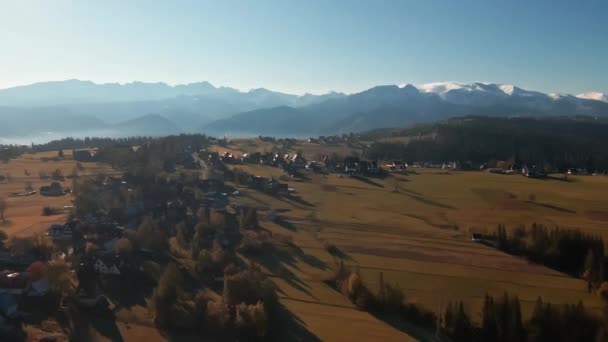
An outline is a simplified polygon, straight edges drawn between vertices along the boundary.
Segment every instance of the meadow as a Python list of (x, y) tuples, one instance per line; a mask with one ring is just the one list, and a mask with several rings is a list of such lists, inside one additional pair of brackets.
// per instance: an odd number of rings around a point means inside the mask
[[(39, 194), (40, 186), (49, 185), (54, 181), (50, 179), (40, 179), (40, 171), (49, 175), (58, 169), (66, 177), (64, 181), (60, 182), (64, 188), (71, 188), (72, 180), (68, 178), (77, 168), (77, 162), (71, 159), (71, 151), (65, 150), (63, 160), (51, 160), (59, 155), (57, 151), (25, 154), (16, 159), (12, 159), (7, 163), (0, 164), (0, 175), (7, 177), (8, 181), (0, 183), (0, 198), (5, 198), (8, 204), (6, 212), (6, 222), (0, 224), (0, 229), (4, 230), (9, 236), (25, 236), (45, 232), (52, 224), (65, 222), (66, 213), (47, 216), (42, 215), (43, 208), (48, 206), (59, 209), (72, 205), (70, 194), (55, 197), (43, 196)], [(90, 176), (102, 173), (109, 174), (114, 172), (109, 166), (96, 163), (81, 163), (82, 170), (78, 170), (78, 176)], [(30, 196), (11, 197), (11, 193), (23, 193), (29, 184), (37, 193)]]
[[(381, 272), (385, 282), (397, 285), (404, 290), (408, 301), (440, 314), (449, 301), (462, 300), (473, 319), (478, 320), (485, 293), (498, 296), (505, 292), (520, 297), (524, 318), (529, 316), (538, 297), (555, 304), (581, 303), (598, 313), (602, 305), (598, 295), (588, 292), (584, 281), (470, 240), (473, 232), (492, 233), (498, 224), (505, 224), (509, 230), (519, 225), (543, 224), (547, 226), (581, 230), (608, 239), (608, 176), (569, 176), (566, 181), (560, 174), (544, 179), (533, 179), (518, 175), (503, 175), (484, 172), (446, 171), (435, 169), (412, 169), (405, 175), (390, 175), (384, 178), (359, 179), (335, 174), (323, 175), (305, 171), (305, 180), (286, 178), (279, 169), (257, 165), (236, 165), (232, 166), (255, 175), (280, 178), (297, 191), (292, 198), (277, 198), (244, 188), (240, 201), (266, 209), (278, 210), (285, 219), (281, 225), (265, 223), (273, 232), (290, 235), (299, 250), (298, 257), (283, 260), (281, 268), (275, 265), (269, 272), (274, 272), (282, 292), (282, 300), (314, 331), (325, 337), (340, 323), (339, 317), (347, 312), (336, 312), (332, 319), (324, 319), (333, 312), (323, 307), (353, 307), (325, 283), (341, 260), (354, 269), (358, 269), (365, 283), (375, 291)], [(335, 245), (343, 255), (333, 257), (325, 248), (328, 244)], [(316, 151), (302, 143), (293, 150)], [(369, 329), (355, 329), (360, 333)], [(241, 146), (232, 146), (234, 152)], [(376, 319), (368, 316), (369, 323)]]

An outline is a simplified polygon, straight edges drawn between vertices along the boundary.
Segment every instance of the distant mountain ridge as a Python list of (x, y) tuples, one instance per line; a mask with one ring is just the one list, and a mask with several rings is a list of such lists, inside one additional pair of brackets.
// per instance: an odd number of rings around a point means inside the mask
[(386, 127), (397, 127), (420, 122), (429, 122), (457, 116), (472, 115), (507, 117), (527, 116), (534, 117), (583, 115), (601, 117), (608, 116), (608, 102), (605, 94), (596, 92), (574, 95), (537, 92), (511, 85), (476, 82), (472, 83), (438, 82), (415, 86), (411, 84), (377, 86), (361, 92), (348, 95), (334, 92), (322, 95), (305, 94), (301, 96), (282, 93), (260, 88), (244, 92), (230, 87), (216, 87), (207, 82), (171, 86), (164, 83), (145, 83), (141, 82), (96, 84), (89, 81), (69, 80), (56, 82), (46, 82), (0, 90), (0, 118), (5, 124), (0, 126), (0, 138), (10, 136), (36, 135), (42, 132), (54, 132), (61, 135), (107, 134), (112, 135), (159, 135), (186, 132), (201, 132), (214, 135), (273, 135), (300, 136), (354, 132)]
[[(526, 90), (512, 85), (482, 83), (462, 84), (451, 82), (442, 82), (418, 86), (409, 84), (397, 86), (391, 85), (375, 87), (362, 92), (290, 110), (290, 115), (309, 119), (300, 125), (301, 135), (310, 135), (344, 133), (362, 131), (378, 128), (398, 127), (420, 122), (430, 122), (447, 118), (466, 115), (509, 117), (536, 117), (559, 116), (608, 116), (608, 103), (592, 99), (581, 98), (570, 95), (558, 95)], [(248, 120), (247, 113), (237, 114), (234, 120), (218, 121), (203, 127), (203, 131), (208, 131), (215, 134), (222, 132), (246, 132), (253, 135), (264, 132), (281, 132), (281, 111), (269, 110), (263, 114), (263, 110), (256, 112), (258, 120)], [(292, 113), (296, 109), (300, 115)]]

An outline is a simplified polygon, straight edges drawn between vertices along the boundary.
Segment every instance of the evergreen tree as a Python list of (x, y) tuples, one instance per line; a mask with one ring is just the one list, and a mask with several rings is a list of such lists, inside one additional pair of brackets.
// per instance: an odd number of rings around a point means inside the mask
[(519, 298), (516, 296), (511, 299), (510, 312), (509, 325), (508, 330), (508, 336), (507, 341), (514, 342), (525, 341), (525, 331), (522, 320), (521, 309)]
[(496, 312), (493, 298), (487, 294), (484, 299), (484, 304), (482, 310), (482, 317), (481, 336), (483, 341), (498, 341), (498, 329), (496, 317)]

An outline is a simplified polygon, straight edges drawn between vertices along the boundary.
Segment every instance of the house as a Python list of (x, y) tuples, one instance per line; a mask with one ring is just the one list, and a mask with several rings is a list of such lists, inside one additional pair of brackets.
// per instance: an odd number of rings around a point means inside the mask
[(294, 165), (298, 167), (304, 166), (306, 163), (306, 159), (302, 156), (301, 155), (296, 153), (296, 155), (295, 153), (291, 159), (291, 160)]
[(16, 255), (12, 254), (9, 252), (0, 252), (0, 267), (9, 268), (13, 270), (24, 270), (35, 261), (36, 258), (32, 254)]
[(117, 264), (113, 263), (107, 263), (103, 259), (99, 258), (98, 260), (97, 258), (93, 264), (93, 267), (96, 272), (100, 274), (109, 275), (120, 275), (121, 273), (119, 268)]
[(320, 172), (322, 169), (321, 165), (314, 161), (310, 161), (306, 163), (305, 168), (306, 170), (310, 170), (316, 172)]
[(473, 233), (472, 235), (472, 239), (470, 239), (474, 242), (481, 242), (483, 239), (482, 234), (478, 233)]
[(288, 196), (289, 194), (289, 188), (287, 183), (277, 183), (275, 193), (282, 196)]
[(72, 226), (68, 224), (61, 225), (57, 224), (53, 224), (47, 231), (46, 235), (50, 237), (54, 240), (70, 240), (72, 239), (73, 229), (72, 231)]
[(95, 273), (101, 275), (120, 275), (126, 272), (128, 268), (128, 264), (118, 255), (108, 254), (96, 254), (81, 262), (80, 267), (83, 269), (90, 269)]
[(0, 293), (5, 294), (36, 296), (43, 296), (48, 292), (49, 286), (47, 275), (47, 270), (46, 265), (39, 261), (33, 261), (30, 265), (24, 272), (17, 272), (10, 270), (5, 270), (0, 273)]
[(15, 272), (6, 270), (1, 272), (0, 273), (0, 293), (21, 294), (25, 293), (29, 283), (28, 275), (24, 272)]
[(406, 171), (407, 167), (407, 164), (404, 162), (400, 160), (396, 160), (390, 165), (395, 168), (394, 169), (395, 171), (402, 172)]
[(44, 196), (61, 196), (65, 194), (65, 192), (63, 188), (59, 182), (54, 182), (50, 184), (52, 185), (46, 186), (42, 186), (40, 189), (40, 194)]

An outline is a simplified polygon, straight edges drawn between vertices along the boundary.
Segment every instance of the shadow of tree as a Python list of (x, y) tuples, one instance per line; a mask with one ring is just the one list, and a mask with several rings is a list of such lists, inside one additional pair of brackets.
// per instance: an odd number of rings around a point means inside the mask
[(531, 204), (537, 206), (546, 208), (561, 212), (574, 214), (577, 212), (574, 210), (570, 209), (561, 207), (547, 203), (542, 203), (530, 201), (526, 201), (526, 203)]
[(323, 261), (316, 257), (305, 253), (298, 247), (294, 245), (280, 247), (275, 247), (261, 255), (251, 256), (252, 259), (266, 268), (275, 275), (286, 281), (291, 286), (298, 290), (303, 292), (313, 298), (317, 298), (310, 292), (310, 286), (301, 280), (291, 269), (299, 270), (298, 263), (299, 261), (316, 268), (323, 270), (329, 269), (328, 265)]
[(121, 306), (127, 308), (138, 305), (146, 306), (145, 298), (149, 297), (152, 293), (156, 284), (152, 279), (148, 279), (145, 275), (135, 272), (135, 273), (107, 279), (100, 284), (103, 291)]
[(276, 223), (283, 228), (284, 228), (291, 231), (297, 231), (297, 230), (296, 226), (283, 217), (278, 217), (278, 219), (274, 222)]
[(287, 202), (293, 202), (298, 204), (301, 205), (309, 207), (314, 207), (314, 204), (311, 203), (305, 200), (301, 197), (300, 196), (296, 196), (290, 195), (292, 196), (284, 197), (280, 197), (283, 199)]
[(431, 200), (418, 195), (408, 194), (410, 193), (405, 193), (403, 194), (413, 199), (422, 203), (426, 204), (445, 209), (455, 209), (455, 207)]
[(392, 327), (396, 329), (409, 335), (419, 341), (437, 341), (437, 340), (432, 333), (428, 331), (414, 325), (400, 317), (391, 315), (384, 315), (373, 312), (370, 312), (371, 315), (380, 320), (386, 323)]
[(384, 186), (385, 185), (376, 182), (366, 177), (358, 176), (357, 176), (354, 175), (349, 178), (354, 179), (363, 182), (363, 183), (377, 187), (379, 187), (383, 188)]
[(335, 249), (333, 249), (330, 251), (328, 251), (333, 257), (341, 259), (345, 261), (352, 261), (354, 260), (351, 256), (339, 249), (340, 248), (335, 247)]
[(124, 341), (122, 337), (121, 333), (116, 324), (116, 321), (114, 317), (103, 317), (105, 318), (97, 317), (92, 317), (91, 322), (92, 327), (103, 336), (114, 342), (122, 342)]
[(321, 341), (321, 339), (309, 330), (304, 322), (285, 307), (285, 306), (281, 304), (277, 310), (276, 321), (272, 323), (273, 328), (266, 340), (273, 341)]

